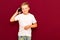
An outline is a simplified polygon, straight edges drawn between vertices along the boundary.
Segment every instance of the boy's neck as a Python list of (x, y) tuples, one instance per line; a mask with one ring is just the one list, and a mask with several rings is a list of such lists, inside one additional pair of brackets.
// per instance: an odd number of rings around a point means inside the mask
[(29, 14), (29, 12), (27, 13), (22, 13), (25, 15)]

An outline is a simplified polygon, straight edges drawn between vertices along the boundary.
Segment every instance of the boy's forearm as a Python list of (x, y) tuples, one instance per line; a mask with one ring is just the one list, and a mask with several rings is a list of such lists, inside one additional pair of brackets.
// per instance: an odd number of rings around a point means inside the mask
[(30, 28), (36, 28), (37, 27), (37, 23), (32, 24), (34, 25), (28, 25), (23, 28), (26, 30)]
[(12, 14), (14, 15), (10, 18), (10, 22), (14, 22), (15, 21), (15, 17), (18, 13), (16, 10), (15, 14)]
[(36, 23), (32, 25), (30, 25), (30, 28), (36, 28), (37, 27), (37, 23)]

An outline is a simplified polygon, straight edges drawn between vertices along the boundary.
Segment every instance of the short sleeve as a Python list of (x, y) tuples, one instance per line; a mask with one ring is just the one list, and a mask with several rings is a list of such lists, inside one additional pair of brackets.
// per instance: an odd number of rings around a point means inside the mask
[(19, 16), (18, 14), (15, 18), (15, 21), (18, 21), (19, 20)]
[(37, 22), (33, 14), (32, 19), (32, 23), (36, 23)]

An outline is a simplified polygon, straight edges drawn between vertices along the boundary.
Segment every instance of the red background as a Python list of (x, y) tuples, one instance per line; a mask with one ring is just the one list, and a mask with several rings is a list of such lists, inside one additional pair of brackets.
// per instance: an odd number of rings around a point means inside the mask
[[(38, 22), (38, 28), (34, 29), (33, 30), (32, 36), (32, 40), (60, 40), (60, 1), (58, 0), (28, 0), (29, 4), (30, 4), (31, 10), (30, 9), (31, 13), (33, 13), (34, 14)], [(19, 6), (19, 4), (20, 6), (22, 2), (27, 1), (25, 0), (0, 0), (0, 40), (17, 40), (18, 36), (17, 38), (18, 28), (18, 23), (17, 22), (11, 23), (10, 24), (10, 20), (9, 22), (10, 18), (14, 13)]]

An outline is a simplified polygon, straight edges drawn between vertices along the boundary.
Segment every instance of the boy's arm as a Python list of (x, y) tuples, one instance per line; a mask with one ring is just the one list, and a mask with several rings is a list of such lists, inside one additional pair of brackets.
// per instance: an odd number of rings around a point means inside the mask
[(36, 28), (37, 27), (37, 23), (33, 23), (32, 25), (28, 25), (23, 28), (26, 30), (30, 28)]
[(37, 23), (33, 23), (33, 24), (29, 26), (32, 28), (36, 28), (37, 27)]
[(17, 10), (10, 19), (10, 22), (14, 22), (15, 20), (16, 15), (17, 17), (18, 11), (18, 10)]

